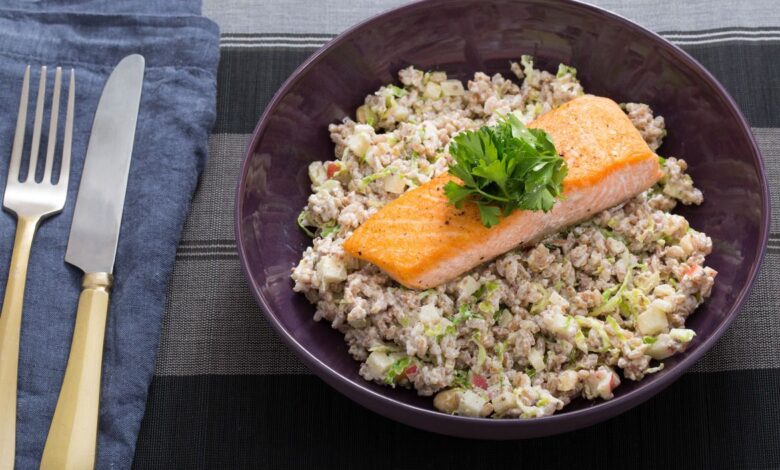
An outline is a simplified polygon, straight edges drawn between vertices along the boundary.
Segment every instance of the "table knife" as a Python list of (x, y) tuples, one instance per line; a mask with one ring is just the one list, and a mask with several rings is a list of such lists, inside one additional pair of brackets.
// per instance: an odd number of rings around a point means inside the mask
[(130, 55), (121, 60), (109, 77), (102, 92), (94, 118), (72, 222), (65, 258), (66, 262), (81, 269), (84, 273), (70, 352), (62, 385), (43, 453), (41, 469), (89, 469), (95, 466), (102, 355), (112, 276), (120, 229), (145, 67), (144, 57), (137, 55)]

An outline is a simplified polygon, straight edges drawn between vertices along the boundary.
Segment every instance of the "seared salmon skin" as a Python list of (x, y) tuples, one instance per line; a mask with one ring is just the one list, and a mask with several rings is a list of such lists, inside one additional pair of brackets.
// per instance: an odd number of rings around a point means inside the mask
[(536, 241), (625, 201), (648, 189), (658, 181), (662, 175), (658, 157), (648, 146), (627, 116), (615, 102), (607, 98), (583, 95), (537, 118), (529, 127), (542, 129), (550, 135), (557, 151), (568, 164), (568, 172), (563, 182), (563, 196), (549, 212), (517, 210), (501, 220), (498, 225), (488, 229), (483, 225), (476, 204), (466, 203), (459, 209), (450, 204), (443, 188), (446, 183), (457, 178), (446, 174), (403, 194), (366, 220), (344, 243), (344, 250), (354, 257), (373, 263), (402, 285), (416, 289), (427, 289), (448, 282), (473, 268), (523, 244)]

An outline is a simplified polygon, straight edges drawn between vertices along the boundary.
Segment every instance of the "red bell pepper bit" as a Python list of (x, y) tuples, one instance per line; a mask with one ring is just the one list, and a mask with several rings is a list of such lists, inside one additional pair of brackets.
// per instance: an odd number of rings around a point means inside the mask
[(481, 388), (485, 390), (488, 388), (488, 382), (486, 378), (478, 374), (473, 374), (471, 378), (472, 385), (476, 387)]
[(338, 163), (329, 163), (327, 167), (327, 176), (329, 179), (333, 177), (336, 173), (340, 171), (341, 167)]

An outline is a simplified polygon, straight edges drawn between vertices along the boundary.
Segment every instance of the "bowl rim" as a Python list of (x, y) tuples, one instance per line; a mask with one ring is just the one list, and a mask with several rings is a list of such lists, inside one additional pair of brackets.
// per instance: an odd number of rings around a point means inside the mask
[[(726, 317), (712, 334), (705, 338), (698, 348), (675, 365), (656, 381), (649, 385), (581, 409), (528, 420), (499, 420), (451, 415), (405, 403), (371, 389), (364, 384), (352, 382), (313, 355), (284, 328), (262, 293), (249, 268), (241, 223), (242, 202), (250, 162), (272, 115), (282, 99), (309, 69), (321, 61), (330, 51), (346, 41), (354, 34), (390, 17), (401, 16), (419, 9), (433, 8), (439, 5), (455, 5), (473, 0), (415, 0), (410, 3), (378, 13), (346, 29), (317, 50), (295, 69), (270, 100), (253, 131), (245, 151), (234, 201), (234, 234), (241, 266), (251, 290), (263, 313), (282, 340), (311, 371), (331, 386), (352, 400), (388, 418), (429, 431), (461, 437), (503, 439), (538, 437), (579, 429), (611, 418), (653, 397), (674, 382), (709, 350), (732, 324), (751, 291), (765, 255), (770, 230), (771, 205), (765, 166), (762, 155), (749, 125), (733, 98), (712, 74), (689, 54), (656, 33), (614, 12), (576, 0), (519, 0), (518, 3), (559, 4), (574, 6), (613, 21), (656, 44), (685, 66), (724, 100), (732, 115), (748, 138), (750, 154), (758, 171), (763, 214), (757, 246), (758, 255), (750, 268), (747, 279)], [(493, 428), (489, 436), (479, 437), (465, 430), (469, 428), (478, 429)], [(404, 409), (408, 414), (394, 413), (398, 408)]]

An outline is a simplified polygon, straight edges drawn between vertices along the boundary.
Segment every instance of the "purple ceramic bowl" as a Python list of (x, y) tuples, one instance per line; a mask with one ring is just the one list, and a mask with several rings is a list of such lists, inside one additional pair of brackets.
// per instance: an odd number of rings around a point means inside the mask
[[(465, 437), (497, 439), (526, 438), (564, 432), (600, 422), (639, 404), (664, 389), (709, 350), (735, 318), (757, 273), (767, 242), (769, 222), (769, 198), (762, 158), (745, 120), (724, 88), (691, 57), (655, 34), (623, 18), (588, 5), (562, 0), (432, 0), (415, 3), (384, 13), (350, 29), (319, 50), (291, 75), (268, 105), (255, 130), (242, 168), (236, 202), (236, 236), (240, 257), (251, 288), (268, 320), (286, 343), (314, 373), (348, 397), (382, 415), (425, 430)], [(703, 190), (706, 200), (701, 207), (680, 209), (695, 228), (710, 234), (715, 245), (707, 263), (720, 272), (712, 296), (687, 322), (698, 334), (686, 352), (666, 360), (666, 369), (637, 383), (625, 380), (611, 401), (576, 401), (554, 416), (530, 420), (494, 420), (451, 416), (434, 411), (431, 398), (419, 397), (412, 391), (385, 387), (364, 381), (358, 374), (358, 364), (348, 354), (342, 336), (325, 322), (313, 322), (314, 309), (303, 296), (293, 292), (290, 271), (311, 241), (296, 227), (296, 218), (310, 194), (307, 166), (310, 161), (334, 158), (326, 126), (352, 114), (363, 98), (383, 84), (397, 81), (396, 71), (411, 64), (423, 69), (437, 69), (464, 80), (477, 71), (509, 73), (509, 60), (517, 60), (521, 54), (532, 54), (541, 68), (551, 70), (561, 62), (575, 66), (586, 90), (616, 100), (648, 103), (666, 119), (669, 135), (659, 153), (686, 158), (697, 186)]]

